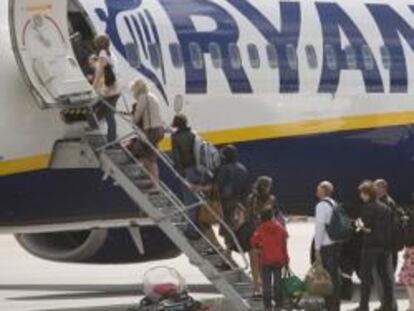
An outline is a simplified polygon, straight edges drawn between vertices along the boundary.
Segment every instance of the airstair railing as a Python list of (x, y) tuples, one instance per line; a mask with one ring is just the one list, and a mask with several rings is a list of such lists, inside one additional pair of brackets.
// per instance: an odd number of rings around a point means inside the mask
[[(137, 164), (142, 169), (173, 203), (177, 213), (182, 215), (186, 221), (208, 244), (223, 260), (232, 270), (248, 270), (249, 264), (244, 252), (234, 232), (226, 222), (221, 218), (200, 193), (191, 191), (190, 186), (186, 179), (177, 172), (171, 159), (166, 153), (161, 151), (152, 144), (147, 138), (144, 132), (134, 123), (131, 112), (128, 111), (128, 106), (126, 102), (125, 96), (122, 92), (121, 96), (127, 111), (119, 111), (108, 102), (105, 98), (101, 97), (100, 102), (120, 119), (128, 124), (133, 131), (123, 136), (112, 142), (109, 142), (97, 149), (97, 152), (102, 152), (114, 146), (119, 145), (135, 164)], [(172, 173), (172, 177), (176, 179), (182, 188), (184, 186), (195, 199), (195, 203), (187, 205), (174, 193), (170, 187), (166, 186), (164, 182), (155, 180), (151, 174), (142, 164), (123, 143), (127, 140), (133, 138), (139, 139), (143, 142), (154, 152), (163, 165)], [(223, 250), (214, 245), (187, 213), (193, 208), (201, 206), (205, 207), (223, 228), (230, 237), (236, 250), (241, 256), (244, 264), (240, 267), (223, 254)], [(92, 113), (96, 123), (99, 127), (99, 119), (91, 107)], [(175, 215), (167, 215), (167, 217), (172, 217)]]

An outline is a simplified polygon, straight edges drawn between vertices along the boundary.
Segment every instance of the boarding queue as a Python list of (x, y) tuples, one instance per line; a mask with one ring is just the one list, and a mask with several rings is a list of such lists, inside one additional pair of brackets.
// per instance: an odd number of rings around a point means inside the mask
[[(253, 298), (263, 300), (265, 310), (278, 310), (284, 307), (283, 275), (292, 275), (289, 267), (288, 234), (282, 209), (274, 194), (275, 184), (271, 177), (262, 176), (252, 182), (250, 173), (244, 164), (240, 162), (237, 148), (230, 144), (219, 149), (199, 136), (190, 126), (188, 118), (183, 114), (177, 114), (172, 123), (172, 158), (177, 172), (185, 182), (182, 188), (182, 201), (188, 205), (194, 204), (194, 192), (204, 198), (209, 207), (201, 205), (188, 211), (189, 223), (185, 233), (189, 239), (200, 239), (200, 233), (209, 240), (214, 248), (222, 251), (228, 260), (232, 261), (232, 251), (242, 251), (249, 255), (253, 283)], [(396, 311), (398, 307), (395, 292), (395, 277), (400, 251), (405, 253), (398, 281), (406, 287), (411, 311), (414, 311), (414, 205), (402, 209), (389, 193), (389, 186), (386, 180), (363, 180), (356, 190), (362, 205), (356, 215), (347, 215), (335, 198), (335, 187), (330, 181), (323, 181), (316, 187), (315, 226), (314, 241), (312, 245), (312, 268), (307, 278), (307, 290), (323, 296), (327, 311), (339, 311), (346, 286), (352, 272), (351, 266), (358, 266), (357, 273), (361, 280), (361, 297), (357, 311), (369, 311), (371, 288), (375, 288), (381, 303), (380, 311)], [(132, 113), (132, 121), (146, 135), (144, 140), (135, 138), (128, 143), (127, 147), (144, 165), (157, 182), (159, 178), (157, 159), (157, 148), (165, 133), (165, 126), (160, 113), (160, 100), (150, 92), (145, 82), (139, 79), (131, 83), (131, 91), (135, 100)], [(108, 123), (108, 143), (117, 139), (116, 122), (113, 110), (120, 96), (114, 63), (110, 51), (110, 40), (105, 36), (100, 36), (95, 39), (96, 53), (89, 57), (89, 80), (103, 100), (99, 111)], [(315, 274), (320, 273), (315, 279), (325, 279), (324, 288), (310, 285)], [(213, 229), (214, 225), (220, 225), (219, 234), (224, 241), (224, 246), (220, 243)], [(227, 270), (224, 263), (219, 269)], [(233, 235), (237, 238), (236, 244)]]
[[(362, 181), (356, 191), (360, 199), (361, 205), (356, 217), (347, 215), (335, 198), (335, 187), (330, 181), (322, 181), (316, 188), (317, 204), (315, 208), (315, 236), (313, 246), (313, 262), (319, 262), (329, 277), (332, 287), (329, 295), (324, 296), (326, 309), (330, 311), (340, 310), (341, 301), (344, 289), (342, 273), (343, 260), (351, 255), (343, 252), (346, 248), (357, 253), (352, 255), (357, 258), (359, 268), (357, 272), (361, 280), (361, 295), (359, 307), (355, 310), (368, 311), (372, 286), (375, 287), (381, 303), (379, 310), (393, 311), (398, 309), (395, 291), (395, 274), (398, 263), (398, 254), (404, 251), (404, 262), (398, 280), (406, 286), (410, 302), (410, 310), (414, 310), (414, 207), (401, 208), (388, 193), (388, 182), (382, 179)], [(250, 186), (250, 177), (248, 169), (239, 161), (237, 149), (233, 146), (224, 146), (220, 152), (208, 143), (205, 150), (197, 152), (204, 153), (205, 158), (214, 158), (219, 154), (220, 159), (215, 162), (211, 159), (208, 163), (216, 163), (209, 168), (207, 164), (201, 165), (196, 151), (199, 138), (189, 125), (187, 117), (183, 115), (176, 115), (173, 125), (176, 129), (172, 137), (173, 157), (178, 169), (192, 186), (193, 191), (202, 191), (216, 209), (218, 204), (221, 209), (219, 213), (228, 226), (233, 230), (242, 248), (249, 256), (254, 287), (253, 298), (262, 299), (266, 310), (283, 308), (282, 274), (289, 269), (289, 257), (287, 245), (288, 235), (285, 224), (285, 218), (274, 194), (275, 186), (272, 178), (262, 175)], [(208, 230), (208, 235), (214, 245), (220, 245), (211, 228), (215, 221), (206, 222), (202, 207), (192, 211), (190, 217), (204, 230)], [(231, 239), (222, 227), (218, 233), (224, 238), (226, 255), (231, 259), (231, 253), (235, 248)], [(208, 181), (202, 181), (198, 176), (208, 175)], [(209, 173), (194, 173), (200, 170), (200, 166)], [(189, 231), (189, 238), (199, 238)], [(355, 240), (359, 240), (357, 248), (355, 250)]]

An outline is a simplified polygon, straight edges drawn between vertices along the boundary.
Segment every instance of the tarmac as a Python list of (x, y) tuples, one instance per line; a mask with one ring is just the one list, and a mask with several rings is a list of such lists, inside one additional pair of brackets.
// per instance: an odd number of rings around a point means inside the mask
[[(55, 263), (36, 258), (27, 253), (18, 245), (13, 236), (0, 236), (0, 311), (26, 311), (30, 310), (55, 311), (96, 311), (125, 311), (136, 305), (142, 297), (142, 277), (147, 270), (156, 266), (170, 266), (176, 268), (186, 280), (191, 292), (195, 298), (203, 300), (220, 299), (212, 287), (196, 267), (190, 265), (186, 256), (181, 256), (172, 260), (160, 261), (142, 264), (118, 265), (90, 265)], [(289, 247), (292, 270), (300, 276), (304, 277), (309, 268), (309, 247), (313, 234), (313, 224), (309, 222), (295, 222), (287, 225), (290, 234)], [(408, 307), (408, 302), (403, 287), (398, 287), (397, 293), (399, 300), (399, 310), (405, 311)], [(358, 289), (353, 301), (343, 303), (341, 310), (351, 310), (358, 305)], [(379, 305), (373, 294), (372, 311)], [(228, 311), (226, 307), (221, 308)]]

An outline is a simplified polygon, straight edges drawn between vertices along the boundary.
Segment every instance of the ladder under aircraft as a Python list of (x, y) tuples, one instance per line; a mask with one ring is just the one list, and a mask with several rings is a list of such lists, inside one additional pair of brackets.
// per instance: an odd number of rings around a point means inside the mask
[[(214, 245), (192, 221), (188, 216), (188, 210), (207, 203), (198, 194), (194, 194), (194, 203), (189, 206), (184, 203), (179, 194), (183, 187), (188, 187), (185, 181), (174, 168), (169, 159), (165, 154), (154, 149), (157, 154), (162, 173), (159, 182), (155, 181), (140, 161), (136, 159), (124, 145), (126, 139), (136, 136), (146, 139), (143, 133), (128, 121), (135, 131), (111, 144), (107, 143), (105, 136), (98, 134), (87, 134), (78, 142), (81, 156), (87, 158), (87, 161), (96, 163), (106, 178), (112, 178), (116, 187), (120, 187), (129, 196), (139, 209), (147, 215), (175, 244), (189, 259), (190, 263), (196, 266), (236, 310), (242, 311), (253, 310), (261, 310), (262, 303), (250, 299), (253, 291), (252, 279), (246, 274), (248, 264), (247, 260), (243, 254), (245, 266), (241, 267), (232, 260), (228, 258), (223, 250)], [(55, 147), (56, 152), (53, 157), (54, 161), (65, 157), (65, 151), (64, 144), (77, 144), (73, 141), (59, 141)], [(130, 231), (140, 253), (145, 252), (139, 232), (139, 228), (131, 228)], [(192, 225), (201, 236), (198, 240), (188, 239), (184, 232), (187, 225)], [(211, 210), (219, 222), (233, 239), (237, 249), (242, 250), (232, 230)], [(120, 118), (127, 120), (126, 116), (121, 113)]]

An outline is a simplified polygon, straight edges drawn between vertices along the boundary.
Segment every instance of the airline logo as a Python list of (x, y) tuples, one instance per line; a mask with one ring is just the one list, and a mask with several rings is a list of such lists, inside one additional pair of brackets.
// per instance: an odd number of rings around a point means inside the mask
[[(283, 93), (299, 93), (301, 84), (299, 69), (304, 59), (298, 59), (299, 66), (292, 66), (289, 57), (289, 48), (298, 53), (298, 44), (302, 30), (307, 26), (303, 23), (301, 2), (291, 1), (274, 2), (280, 13), (279, 20), (271, 20), (255, 6), (254, 1), (244, 0), (226, 0), (228, 5), (244, 18), (243, 23), (221, 5), (211, 0), (157, 0), (157, 5), (164, 10), (176, 35), (176, 39), (181, 49), (187, 94), (206, 94), (208, 90), (207, 70), (205, 65), (192, 61), (194, 50), (190, 47), (195, 44), (203, 56), (212, 53), (211, 43), (215, 44), (221, 52), (221, 62), (220, 67), (231, 92), (237, 94), (248, 94), (253, 92), (252, 83), (244, 64), (237, 66), (232, 59), (231, 45), (237, 46), (242, 28), (246, 21), (260, 33), (270, 47), (274, 48), (278, 69), (274, 71), (279, 81), (279, 89), (274, 90)], [(379, 47), (370, 47), (362, 32), (361, 28), (341, 5), (335, 2), (315, 1), (315, 5), (323, 37), (323, 62), (317, 92), (334, 94), (338, 90), (341, 74), (347, 70), (357, 72), (361, 75), (366, 93), (384, 93), (386, 89), (393, 93), (406, 93), (408, 89), (407, 60), (404, 50), (404, 45), (414, 49), (414, 30), (410, 23), (394, 8), (388, 4), (380, 3), (371, 3), (365, 4), (366, 11), (375, 23), (388, 56), (389, 67), (386, 73), (389, 77), (382, 77), (379, 67), (381, 60), (374, 57), (373, 49)], [(131, 40), (141, 52), (141, 57), (151, 58), (150, 44), (158, 47), (160, 63), (155, 70), (151, 64), (135, 66), (138, 71), (153, 82), (166, 99), (165, 89), (166, 81), (164, 60), (171, 55), (162, 55), (168, 48), (163, 48), (156, 20), (150, 9), (143, 9), (144, 4), (142, 0), (105, 0), (106, 8), (97, 8), (96, 12), (99, 18), (106, 23), (106, 30), (118, 52), (128, 60), (128, 48), (121, 38), (120, 23), (130, 31)], [(209, 32), (198, 30), (194, 21), (198, 17), (203, 17), (213, 21), (217, 26)], [(364, 62), (367, 55), (371, 57), (369, 67)], [(349, 61), (350, 49), (354, 56), (354, 61)], [(335, 58), (336, 66), (331, 66), (332, 54)], [(406, 8), (414, 13), (414, 5)], [(153, 0), (144, 3), (149, 5)], [(344, 47), (344, 40), (348, 45)]]

